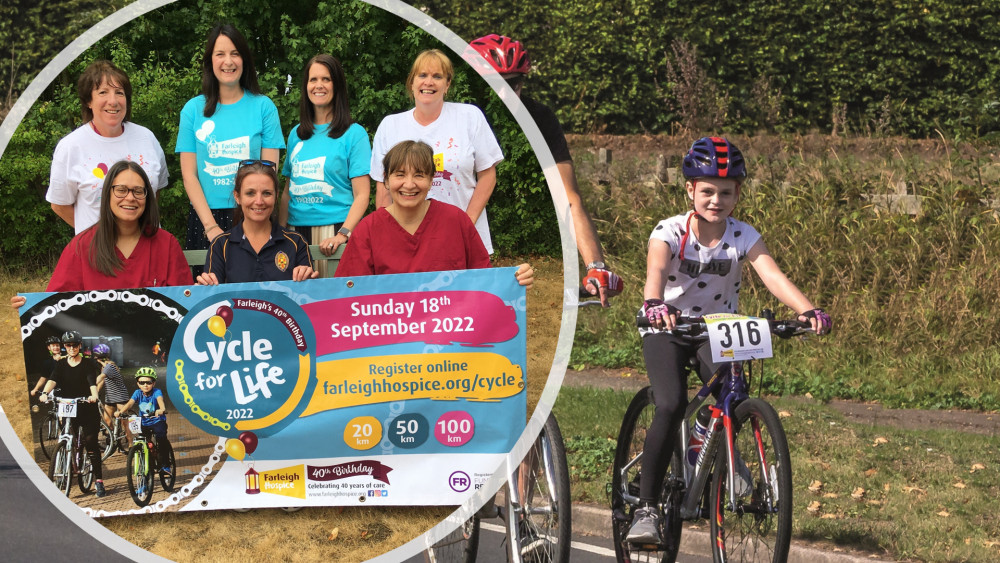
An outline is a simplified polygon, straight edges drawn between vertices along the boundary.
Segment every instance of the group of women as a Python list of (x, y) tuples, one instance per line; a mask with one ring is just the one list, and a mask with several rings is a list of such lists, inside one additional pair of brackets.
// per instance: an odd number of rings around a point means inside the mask
[[(492, 250), (485, 208), (496, 182), (496, 166), (504, 157), (481, 111), (476, 106), (444, 102), (453, 77), (451, 61), (439, 50), (424, 51), (416, 60), (405, 84), (414, 108), (385, 118), (376, 131), (373, 149), (364, 128), (351, 120), (345, 74), (337, 58), (324, 54), (311, 58), (303, 70), (299, 124), (292, 129), (285, 144), (275, 103), (261, 93), (252, 56), (245, 38), (232, 25), (222, 24), (209, 32), (202, 60), (202, 93), (183, 106), (175, 151), (179, 154), (183, 183), (190, 202), (186, 237), (187, 249), (209, 249), (204, 269), (194, 278), (178, 241), (161, 227), (156, 191), (167, 185), (167, 166), (162, 148), (149, 130), (131, 122), (132, 90), (128, 76), (108, 61), (96, 61), (85, 70), (77, 84), (85, 124), (62, 139), (55, 150), (46, 200), (77, 233), (61, 255), (46, 291), (72, 291), (277, 280), (305, 280), (316, 276), (307, 246), (316, 243), (327, 256), (346, 244), (336, 275), (352, 276), (489, 267)], [(523, 263), (516, 272), (517, 282), (530, 288), (534, 279), (531, 267)], [(287, 178), (283, 195), (279, 195), (278, 163), (281, 150), (288, 148), (281, 173)], [(376, 212), (367, 216), (372, 178), (376, 183)], [(101, 497), (104, 492), (99, 458), (93, 460)], [(84, 424), (87, 442), (93, 442), (95, 424)], [(17, 295), (11, 301), (16, 308), (27, 302)]]
[[(459, 207), (474, 225), (488, 257), (493, 251), (485, 209), (496, 182), (496, 167), (504, 156), (481, 110), (472, 105), (444, 102), (454, 74), (450, 59), (437, 49), (419, 54), (405, 83), (414, 108), (383, 118), (371, 145), (365, 128), (352, 121), (345, 74), (337, 58), (322, 53), (309, 60), (303, 69), (298, 122), (284, 141), (275, 104), (260, 92), (254, 60), (244, 37), (232, 25), (222, 23), (209, 32), (202, 58), (202, 94), (189, 100), (182, 109), (176, 146), (189, 207), (186, 237), (187, 249), (209, 249), (203, 272), (190, 279), (179, 243), (159, 226), (156, 190), (167, 184), (165, 157), (151, 131), (129, 122), (132, 89), (128, 77), (108, 61), (95, 61), (82, 75), (77, 86), (86, 123), (58, 143), (47, 198), (57, 213), (77, 229), (78, 236), (65, 248), (48, 291), (165, 285), (196, 282), (202, 284), (312, 278), (317, 276), (307, 248), (314, 243), (329, 256), (349, 240), (368, 210), (372, 178), (376, 181), (376, 208), (393, 207), (384, 160), (390, 149), (404, 140), (422, 141), (431, 148), (434, 164), (427, 197)], [(277, 176), (280, 150), (287, 149), (281, 174), (287, 179), (282, 193)], [(383, 248), (394, 248), (388, 232), (365, 230), (379, 235)], [(440, 267), (432, 263), (411, 265), (417, 271), (430, 271)], [(431, 252), (443, 241), (427, 239)]]

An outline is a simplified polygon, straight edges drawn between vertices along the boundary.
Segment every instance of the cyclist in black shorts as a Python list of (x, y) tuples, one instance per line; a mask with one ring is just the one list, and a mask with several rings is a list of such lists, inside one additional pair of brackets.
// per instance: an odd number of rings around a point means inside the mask
[(486, 59), (516, 93), (539, 128), (552, 153), (565, 187), (574, 223), (577, 246), (588, 270), (582, 284), (594, 295), (599, 295), (603, 306), (608, 307), (608, 298), (618, 295), (623, 290), (623, 283), (620, 277), (607, 269), (599, 239), (594, 224), (583, 205), (576, 179), (573, 163), (560, 123), (551, 109), (522, 93), (523, 83), (531, 68), (530, 57), (520, 42), (498, 34), (491, 34), (471, 41), (470, 45)]

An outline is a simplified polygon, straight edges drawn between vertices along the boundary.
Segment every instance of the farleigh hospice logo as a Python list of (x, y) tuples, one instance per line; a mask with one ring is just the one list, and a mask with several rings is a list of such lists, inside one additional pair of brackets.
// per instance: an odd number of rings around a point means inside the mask
[(304, 410), (315, 383), (314, 332), (307, 315), (292, 301), (280, 293), (268, 291), (229, 292), (207, 298), (189, 310), (174, 338), (168, 368), (167, 391), (178, 410), (193, 424), (209, 434), (234, 438), (251, 434), (263, 439), (276, 433), (294, 420)]

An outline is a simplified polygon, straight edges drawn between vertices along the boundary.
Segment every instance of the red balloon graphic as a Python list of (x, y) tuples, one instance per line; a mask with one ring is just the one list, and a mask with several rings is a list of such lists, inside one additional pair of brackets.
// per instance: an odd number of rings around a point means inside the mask
[(225, 323), (226, 328), (230, 326), (233, 319), (233, 310), (229, 306), (223, 305), (217, 309), (216, 314), (222, 318)]
[(255, 451), (258, 445), (258, 438), (253, 432), (247, 431), (243, 431), (239, 436), (239, 440), (244, 444), (246, 453), (251, 454)]

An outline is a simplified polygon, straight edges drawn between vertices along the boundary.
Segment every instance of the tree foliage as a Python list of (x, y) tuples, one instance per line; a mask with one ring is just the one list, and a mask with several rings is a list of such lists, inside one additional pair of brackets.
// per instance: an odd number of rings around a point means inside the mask
[[(285, 136), (297, 122), (302, 66), (313, 55), (326, 51), (341, 60), (347, 76), (353, 118), (373, 135), (383, 116), (413, 107), (404, 90), (404, 82), (416, 54), (427, 48), (448, 49), (430, 35), (387, 12), (360, 1), (275, 3), (265, 0), (184, 0), (161, 8), (129, 23), (99, 42), (70, 65), (46, 91), (19, 126), (0, 164), (0, 249), (9, 261), (43, 260), (60, 251), (72, 232), (52, 213), (44, 199), (53, 149), (60, 138), (80, 124), (80, 106), (75, 90), (75, 81), (90, 61), (107, 57), (128, 74), (133, 86), (133, 121), (152, 130), (166, 152), (171, 184), (159, 193), (163, 226), (182, 239), (188, 204), (181, 180), (179, 160), (173, 150), (176, 143), (180, 111), (187, 100), (200, 93), (200, 61), (207, 32), (219, 21), (233, 23), (246, 37), (253, 53), (262, 89), (276, 104)], [(453, 101), (475, 103), (484, 110), (507, 156), (498, 169), (498, 184), (488, 207), (495, 243), (500, 254), (557, 253), (560, 246), (555, 214), (535, 156), (510, 113), (476, 72), (452, 55), (457, 71), (448, 98)]]

